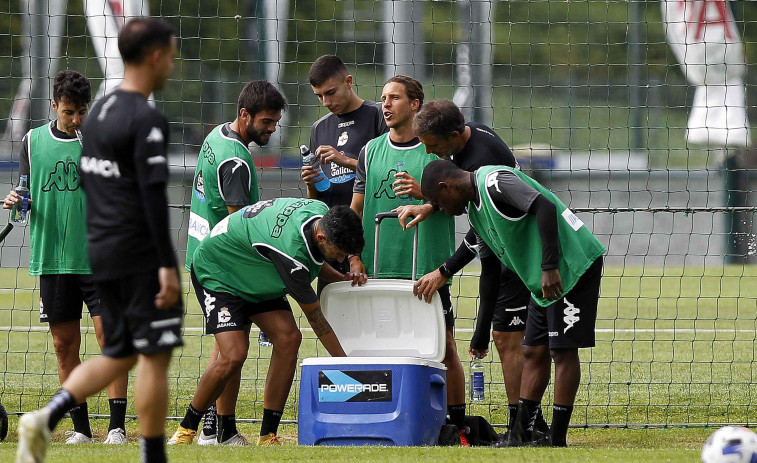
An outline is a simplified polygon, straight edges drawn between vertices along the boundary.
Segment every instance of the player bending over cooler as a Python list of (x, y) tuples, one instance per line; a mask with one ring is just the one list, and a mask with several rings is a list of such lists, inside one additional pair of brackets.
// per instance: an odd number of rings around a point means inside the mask
[[(258, 445), (281, 445), (277, 431), (294, 376), (301, 336), (286, 296), (288, 294), (299, 303), (316, 335), (331, 356), (345, 356), (344, 352), (330, 325), (323, 315), (311, 282), (318, 276), (328, 281), (351, 281), (355, 284), (363, 284), (367, 277), (361, 273), (340, 274), (323, 261), (327, 258), (342, 262), (348, 254), (360, 254), (365, 244), (359, 217), (345, 205), (330, 209), (319, 200), (280, 198), (248, 206), (220, 221), (199, 245), (194, 255), (191, 276), (199, 303), (204, 310), (207, 333), (214, 334), (221, 355), (209, 365), (202, 377), (184, 418), (169, 443), (190, 443), (196, 434), (202, 414), (219, 396), (233, 376), (239, 374), (247, 356), (249, 344), (249, 325), (254, 322), (274, 343), (265, 387), (263, 417)], [(219, 439), (229, 445), (246, 445), (247, 441), (237, 431), (233, 421), (225, 422), (222, 416), (218, 423)]]

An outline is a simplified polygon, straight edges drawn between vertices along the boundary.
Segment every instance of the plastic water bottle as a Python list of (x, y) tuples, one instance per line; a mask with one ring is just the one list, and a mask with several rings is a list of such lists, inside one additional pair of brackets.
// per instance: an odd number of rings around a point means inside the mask
[[(406, 204), (411, 202), (412, 201), (412, 197), (408, 194), (403, 194), (401, 195), (397, 195), (397, 197), (401, 204)], [(404, 163), (402, 160), (398, 160), (396, 166), (397, 173), (406, 172), (405, 168), (404, 167)]]
[(469, 383), (470, 399), (473, 402), (485, 401), (485, 383), (484, 366), (480, 356), (478, 356), (471, 362), (470, 371), (470, 385)]
[(272, 347), (273, 344), (266, 334), (262, 331), (260, 331), (259, 338), (259, 345), (262, 347)]
[(21, 175), (19, 185), (15, 188), (15, 192), (22, 197), (21, 201), (13, 205), (11, 212), (11, 221), (20, 224), (27, 224), (27, 216), (29, 204), (29, 199), (28, 176)]
[(328, 190), (331, 185), (331, 183), (324, 173), (318, 159), (309, 149), (306, 145), (301, 145), (300, 150), (301, 154), (303, 157), (303, 165), (310, 166), (323, 178), (315, 184), (315, 188), (320, 192)]

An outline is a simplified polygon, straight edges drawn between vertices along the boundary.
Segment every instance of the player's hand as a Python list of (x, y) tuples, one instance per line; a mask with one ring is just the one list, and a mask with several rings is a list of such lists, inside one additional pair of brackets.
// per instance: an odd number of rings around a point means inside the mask
[(403, 195), (407, 194), (416, 199), (424, 199), (424, 198), (421, 192), (421, 186), (413, 177), (406, 172), (399, 172), (394, 175), (396, 180), (391, 184), (396, 195)]
[(319, 174), (315, 169), (310, 166), (302, 166), (301, 171), (301, 177), (304, 182), (309, 185), (313, 185), (322, 179), (323, 175)]
[(542, 294), (545, 299), (552, 301), (558, 300), (563, 292), (563, 288), (560, 274), (558, 269), (552, 269), (542, 271)]
[[(400, 206), (392, 210), (392, 212), (397, 212), (399, 222), (403, 229), (403, 230), (407, 230), (418, 224), (430, 216), (434, 211), (432, 204), (423, 204), (421, 205), (410, 205)], [(413, 219), (407, 223), (407, 219), (413, 216)]]
[(350, 269), (350, 273), (366, 274), (366, 268), (359, 256), (356, 255), (349, 258)]
[(470, 355), (473, 359), (478, 358), (485, 358), (488, 354), (489, 350), (487, 349), (481, 349), (483, 350), (475, 349), (469, 346), (469, 353)]
[(413, 294), (418, 297), (419, 300), (425, 300), (425, 302), (430, 303), (433, 296), (449, 279), (442, 276), (438, 269), (437, 269), (421, 277), (413, 286)]
[(171, 308), (178, 303), (180, 296), (180, 287), (178, 273), (177, 269), (174, 267), (160, 267), (158, 271), (158, 277), (160, 285), (160, 291), (155, 298), (155, 306), (159, 309), (163, 310)]
[(352, 281), (351, 286), (362, 286), (366, 283), (368, 278), (367, 274), (358, 272), (346, 272), (343, 277), (344, 281)]
[(333, 163), (338, 165), (342, 167), (349, 167), (348, 163), (352, 160), (342, 152), (338, 150), (332, 146), (328, 145), (320, 145), (316, 150), (315, 154), (323, 164), (329, 163)]
[[(10, 209), (16, 204), (22, 201), (22, 196), (17, 193), (12, 189), (5, 198), (3, 202), (3, 209)], [(29, 198), (28, 202), (30, 205), (33, 201)]]

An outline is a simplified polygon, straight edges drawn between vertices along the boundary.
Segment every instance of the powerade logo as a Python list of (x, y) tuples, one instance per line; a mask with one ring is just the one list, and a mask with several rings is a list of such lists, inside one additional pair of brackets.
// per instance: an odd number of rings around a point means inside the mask
[(388, 402), (392, 400), (392, 370), (352, 371), (325, 370), (319, 371), (318, 392), (319, 402)]

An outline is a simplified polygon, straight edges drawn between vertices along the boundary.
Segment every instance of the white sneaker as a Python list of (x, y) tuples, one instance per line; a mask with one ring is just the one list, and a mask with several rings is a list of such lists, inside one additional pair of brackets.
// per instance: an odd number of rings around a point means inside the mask
[(77, 444), (90, 443), (94, 443), (94, 439), (83, 434), (75, 431), (66, 431), (65, 433), (66, 437), (67, 435), (65, 443), (68, 444)]
[(51, 438), (51, 434), (49, 427), (50, 411), (46, 409), (43, 409), (24, 414), (19, 420), (17, 431), (19, 439), (16, 456), (16, 463), (43, 463)]
[(248, 441), (239, 433), (238, 433), (233, 436), (225, 441), (220, 443), (220, 445), (235, 446), (246, 446), (250, 445)]
[(125, 430), (121, 428), (116, 428), (109, 431), (106, 439), (102, 444), (126, 444), (127, 440)]
[(205, 446), (217, 445), (217, 435), (215, 434), (210, 435), (206, 435), (204, 429), (203, 429), (198, 438), (198, 445)]

